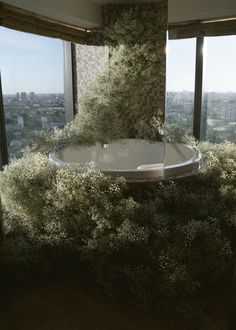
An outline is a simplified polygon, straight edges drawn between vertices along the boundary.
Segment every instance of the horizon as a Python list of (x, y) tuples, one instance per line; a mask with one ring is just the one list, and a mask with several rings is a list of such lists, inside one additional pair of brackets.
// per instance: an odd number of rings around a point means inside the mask
[[(36, 92), (32, 90), (30, 92), (26, 92), (23, 90), (24, 91), (19, 91), (12, 93), (3, 93), (3, 96), (12, 96), (12, 97), (17, 95), (17, 94), (21, 95), (21, 93), (26, 93), (28, 96), (30, 93), (34, 93), (36, 95), (64, 95), (64, 91), (62, 92)], [(219, 94), (236, 94), (236, 91), (204, 91), (204, 94), (214, 94), (212, 93)], [(168, 93), (189, 93), (194, 94), (194, 91), (186, 90), (169, 90), (165, 92)]]
[(16, 96), (17, 94), (21, 95), (21, 93), (26, 93), (28, 96), (30, 93), (34, 93), (36, 95), (59, 95), (63, 94), (64, 96), (64, 92), (51, 92), (37, 93), (34, 91), (27, 92), (23, 91), (19, 91), (21, 92), (9, 93), (3, 93), (3, 96)]

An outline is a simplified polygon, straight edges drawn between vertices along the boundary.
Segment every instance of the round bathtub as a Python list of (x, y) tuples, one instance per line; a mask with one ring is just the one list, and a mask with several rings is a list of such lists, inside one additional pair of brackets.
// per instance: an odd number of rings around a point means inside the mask
[(50, 153), (49, 158), (58, 165), (63, 165), (76, 164), (85, 165), (93, 161), (100, 171), (107, 175), (121, 176), (125, 177), (127, 181), (144, 181), (159, 180), (167, 178), (173, 178), (195, 174), (198, 172), (202, 157), (200, 152), (194, 147), (188, 145), (176, 143), (155, 142), (146, 140), (134, 139), (122, 139), (106, 144), (102, 144), (98, 143), (91, 146), (82, 146), (75, 142), (65, 143), (57, 147), (54, 151)]

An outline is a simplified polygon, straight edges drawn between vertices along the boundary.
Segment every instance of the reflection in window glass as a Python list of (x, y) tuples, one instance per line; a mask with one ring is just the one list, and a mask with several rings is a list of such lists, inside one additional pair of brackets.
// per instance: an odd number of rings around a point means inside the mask
[(173, 40), (168, 41), (167, 65), (166, 82), (166, 124), (174, 124), (181, 128), (188, 134), (192, 134), (193, 128), (193, 119), (194, 97), (195, 69), (196, 38), (192, 38), (191, 39)]
[(226, 36), (222, 37), (211, 37), (205, 38), (206, 47), (204, 71), (204, 83), (203, 106), (204, 119), (203, 123), (204, 131), (204, 137), (209, 141), (217, 143), (227, 140), (234, 142), (236, 142), (236, 59), (236, 36)]
[(55, 127), (63, 127), (65, 123), (64, 96), (63, 75), (63, 43), (59, 40), (33, 35), (12, 30), (0, 27), (0, 67), (2, 79), (3, 95), (8, 148), (10, 156), (17, 156), (20, 150), (30, 143), (35, 136), (41, 131), (51, 129)]

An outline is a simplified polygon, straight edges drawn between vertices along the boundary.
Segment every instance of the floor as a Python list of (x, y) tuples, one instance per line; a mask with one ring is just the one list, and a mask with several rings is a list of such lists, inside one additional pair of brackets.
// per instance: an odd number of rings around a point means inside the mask
[[(117, 303), (108, 301), (98, 290), (87, 285), (80, 285), (77, 280), (49, 279), (25, 284), (14, 289), (10, 295), (8, 290), (0, 298), (0, 329), (3, 330), (135, 330), (173, 330), (176, 328), (166, 320), (163, 320), (148, 312), (138, 310), (126, 303)], [(209, 317), (205, 325), (204, 329), (209, 330), (223, 330), (227, 329), (227, 324), (225, 315), (227, 302), (219, 297), (211, 297), (207, 303), (207, 310)]]

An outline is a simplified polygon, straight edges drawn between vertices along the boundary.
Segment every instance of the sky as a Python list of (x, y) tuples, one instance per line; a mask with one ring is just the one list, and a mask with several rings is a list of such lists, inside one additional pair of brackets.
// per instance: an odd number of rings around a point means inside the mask
[[(64, 89), (63, 82), (63, 42), (57, 39), (47, 38), (0, 27), (0, 69), (2, 78), (3, 94), (13, 94), (17, 92), (54, 93), (63, 93)], [(227, 36), (225, 37), (217, 37), (205, 38), (205, 44), (204, 51), (205, 55), (204, 70), (204, 90), (218, 92), (236, 92), (236, 36)], [(194, 91), (195, 54), (195, 47), (196, 43), (195, 39), (184, 39), (182, 40), (172, 40), (168, 42), (167, 49), (167, 91)]]
[[(223, 37), (211, 37), (205, 38), (204, 55), (205, 60), (204, 63), (204, 82), (203, 86), (205, 91), (214, 92), (236, 92), (236, 36), (227, 36)], [(172, 40), (168, 42), (167, 53), (167, 91), (194, 91), (195, 49), (196, 42), (195, 39), (183, 39), (181, 40)]]
[(43, 37), (27, 33), (20, 32), (13, 30), (0, 27), (0, 67), (2, 82), (3, 94), (14, 94), (18, 92), (29, 92), (33, 91), (36, 93), (64, 93), (63, 62), (63, 43), (61, 40)]

